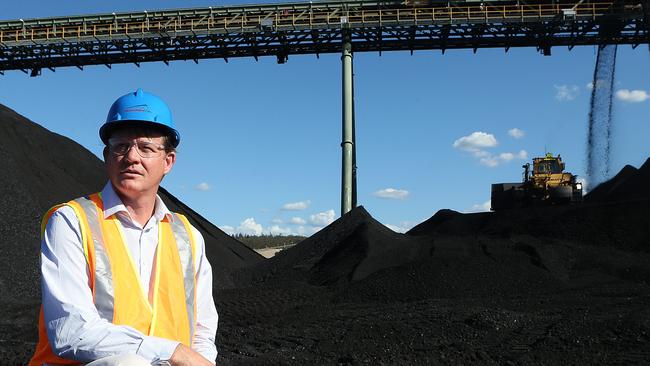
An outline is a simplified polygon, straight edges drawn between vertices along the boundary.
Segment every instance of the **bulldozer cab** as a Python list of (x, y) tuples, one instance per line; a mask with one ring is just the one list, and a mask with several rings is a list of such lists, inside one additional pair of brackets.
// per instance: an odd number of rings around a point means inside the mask
[(563, 205), (582, 201), (582, 185), (576, 181), (577, 176), (565, 171), (565, 166), (560, 155), (554, 156), (548, 152), (544, 157), (533, 158), (532, 173), (530, 163), (524, 164), (523, 182), (509, 183), (500, 183), (492, 184), (491, 207), (493, 211), (539, 205)]
[(544, 158), (534, 158), (533, 174), (537, 175), (554, 174), (558, 174), (562, 173), (565, 167), (559, 155), (556, 157), (552, 156), (549, 152)]

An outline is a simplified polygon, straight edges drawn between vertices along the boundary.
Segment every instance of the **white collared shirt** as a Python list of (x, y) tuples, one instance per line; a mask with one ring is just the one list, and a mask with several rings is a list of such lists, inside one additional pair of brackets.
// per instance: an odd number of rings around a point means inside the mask
[[(89, 362), (100, 358), (127, 353), (139, 355), (152, 362), (169, 359), (179, 342), (145, 335), (129, 326), (115, 325), (99, 317), (89, 285), (89, 271), (83, 249), (77, 215), (69, 206), (63, 206), (53, 213), (47, 224), (41, 245), (42, 298), (45, 322), (49, 339), (54, 353), (62, 357), (85, 362)], [(153, 216), (143, 227), (132, 218), (109, 181), (101, 192), (104, 205), (104, 218), (115, 214), (121, 225), (125, 241), (139, 277), (144, 296), (148, 298), (154, 256), (158, 242), (158, 224), (166, 215), (172, 215), (158, 195)], [(215, 364), (217, 354), (215, 339), (218, 317), (212, 294), (212, 269), (206, 257), (204, 239), (198, 230), (192, 227), (196, 245), (197, 314), (192, 348)]]

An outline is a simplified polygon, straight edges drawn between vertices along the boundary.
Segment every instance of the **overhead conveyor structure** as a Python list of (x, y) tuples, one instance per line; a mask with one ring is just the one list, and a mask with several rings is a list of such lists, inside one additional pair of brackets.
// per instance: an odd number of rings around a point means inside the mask
[(149, 11), (6, 21), (0, 22), (0, 72), (19, 69), (36, 75), (40, 70), (67, 66), (106, 65), (155, 61), (194, 60), (209, 58), (221, 58), (274, 56), (281, 63), (286, 61), (289, 55), (335, 53), (341, 52), (341, 42), (348, 33), (354, 52), (415, 50), (500, 47), (535, 47), (547, 54), (552, 46), (569, 46), (600, 44), (637, 44), (648, 43), (647, 0), (628, 1), (531, 3), (498, 1), (441, 3), (427, 1), (385, 2), (361, 2), (357, 1), (297, 3)]
[(623, 44), (637, 45), (650, 43), (650, 0), (570, 1), (465, 1), (405, 0), (401, 1), (327, 1), (161, 10), (5, 21), (0, 21), (0, 74), (10, 70), (20, 70), (35, 77), (47, 69), (54, 71), (58, 67), (105, 65), (131, 63), (138, 66), (144, 62), (164, 62), (213, 58), (229, 59), (239, 57), (275, 57), (279, 63), (287, 62), (289, 55), (338, 53), (342, 54), (343, 126), (342, 146), (343, 162), (341, 214), (356, 206), (354, 119), (352, 64), (353, 53), (366, 52), (438, 50), (492, 48), (535, 47), (544, 55), (551, 55), (551, 47), (564, 46)]

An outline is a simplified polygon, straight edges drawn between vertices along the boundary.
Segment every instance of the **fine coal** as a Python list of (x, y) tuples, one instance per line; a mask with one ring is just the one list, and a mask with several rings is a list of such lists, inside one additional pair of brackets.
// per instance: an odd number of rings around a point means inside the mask
[(636, 168), (630, 165), (626, 165), (616, 176), (600, 185), (588, 193), (585, 197), (585, 201), (590, 202), (634, 201), (641, 199), (650, 199), (650, 190), (647, 188), (650, 187), (650, 158), (640, 168)]
[(395, 364), (506, 364), (539, 365), (644, 364), (650, 361), (650, 323), (647, 318), (650, 301), (650, 231), (650, 201), (641, 199), (627, 202), (594, 202), (578, 206), (541, 207), (490, 213), (465, 214), (443, 209), (405, 235), (391, 231), (372, 218), (362, 206), (356, 208), (316, 234), (273, 258), (241, 270), (235, 274), (235, 288), (218, 290), (217, 296), (222, 314), (222, 330), (218, 342), (222, 351), (219, 362), (227, 364), (357, 364), (372, 363)]
[(590, 102), (587, 147), (587, 179), (590, 185), (596, 186), (610, 177), (610, 168), (609, 163), (612, 146), (613, 112), (613, 99), (615, 80), (615, 72), (617, 45), (604, 45), (599, 46), (592, 84), (592, 90)]
[[(487, 213), (463, 214), (449, 210), (440, 211), (405, 234), (395, 233), (374, 219), (363, 207), (357, 207), (311, 237), (269, 259), (228, 259), (249, 253), (236, 242), (226, 242), (220, 247), (222, 233), (171, 196), (166, 199), (193, 217), (198, 227), (213, 234), (216, 242), (208, 252), (220, 279), (213, 290), (221, 318), (217, 338), (220, 365), (388, 364), (485, 365), (607, 365), (650, 364), (650, 202), (646, 194), (648, 162), (640, 168), (627, 167), (607, 183), (593, 189), (583, 205), (538, 207)], [(38, 160), (26, 162), (12, 149), (3, 150), (8, 166), (20, 173), (4, 179), (12, 197), (3, 198), (5, 222), (14, 222), (15, 228), (1, 224), (2, 233), (16, 231), (8, 238), (21, 238), (27, 234), (42, 213), (30, 191), (24, 190), (22, 179), (33, 179), (31, 171), (21, 171), (28, 163), (39, 169)], [(11, 296), (3, 296), (6, 311), (0, 317), (0, 360), (22, 365), (31, 352), (36, 338), (35, 309)], [(15, 241), (3, 242), (5, 261), (19, 264), (0, 274), (3, 293), (21, 290), (28, 295), (35, 284), (25, 268), (37, 268), (38, 236), (31, 250), (20, 249)], [(67, 163), (52, 163), (52, 157), (41, 157), (49, 166), (83, 166), (82, 148), (61, 136), (61, 152), (69, 151)], [(61, 178), (62, 184), (34, 184), (34, 189), (59, 189), (75, 179), (75, 172), (47, 175), (49, 183)], [(103, 185), (103, 175), (79, 186), (81, 190), (87, 184)], [(25, 216), (13, 218), (7, 214), (9, 207)], [(34, 134), (15, 133), (13, 139), (23, 139)], [(44, 131), (43, 138), (54, 139)], [(14, 277), (11, 271), (24, 271)]]
[(650, 323), (647, 318), (650, 301), (650, 235), (647, 228), (650, 223), (650, 202), (642, 201), (515, 210), (495, 213), (462, 214), (448, 210), (441, 211), (405, 235), (392, 232), (376, 221), (361, 207), (356, 208), (318, 233), (271, 259), (241, 270), (236, 275), (235, 288), (216, 291), (223, 324), (217, 341), (221, 348), (220, 364), (416, 364), (539, 365), (644, 364), (649, 362)]

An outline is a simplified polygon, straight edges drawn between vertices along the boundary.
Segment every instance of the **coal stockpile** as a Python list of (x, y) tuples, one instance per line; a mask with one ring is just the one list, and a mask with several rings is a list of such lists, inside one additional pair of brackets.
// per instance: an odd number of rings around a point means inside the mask
[[(368, 364), (587, 365), (648, 364), (650, 360), (650, 287), (650, 201), (643, 190), (648, 163), (632, 174), (623, 172), (602, 186), (605, 192), (597, 195), (597, 190), (581, 205), (539, 207), (490, 213), (465, 214), (443, 209), (404, 235), (393, 232), (376, 221), (360, 206), (301, 243), (269, 259), (233, 274), (235, 287), (216, 291), (222, 321), (218, 340), (221, 364)], [(625, 200), (615, 199), (617, 190), (610, 187), (620, 187), (627, 196)]]
[(584, 199), (588, 202), (601, 202), (632, 201), (643, 199), (650, 199), (650, 190), (646, 189), (650, 186), (650, 157), (640, 168), (636, 168), (630, 165), (626, 165), (616, 176), (608, 181), (601, 184), (593, 190), (588, 193)]
[[(30, 355), (37, 337), (36, 318), (40, 301), (39, 253), (40, 249), (40, 221), (46, 210), (58, 203), (101, 190), (106, 182), (103, 163), (89, 151), (68, 138), (53, 133), (26, 119), (5, 106), (0, 105), (0, 159), (4, 173), (0, 177), (0, 243), (2, 247), (0, 258), (6, 265), (0, 267), (0, 311), (0, 365), (4, 365), (6, 360), (14, 360), (16, 364), (25, 364), (20, 360)], [(185, 214), (202, 233), (206, 242), (206, 253), (215, 269), (215, 283), (224, 283), (228, 278), (224, 275), (229, 269), (241, 267), (262, 260), (259, 255), (217, 228), (162, 188), (160, 195), (171, 210)]]
[[(221, 317), (217, 337), (219, 365), (389, 364), (482, 365), (637, 365), (650, 364), (650, 201), (646, 192), (649, 162), (639, 168), (627, 167), (609, 181), (594, 189), (581, 205), (540, 207), (486, 213), (466, 214), (443, 209), (404, 235), (392, 231), (373, 218), (363, 207), (358, 207), (299, 244), (263, 262), (255, 257), (234, 264), (218, 256), (241, 255), (247, 251), (229, 241), (219, 247), (221, 233), (215, 229), (211, 260), (221, 279), (215, 285), (215, 299)], [(71, 141), (42, 130), (42, 142), (29, 130), (14, 132), (12, 139), (24, 141), (2, 146), (3, 158), (17, 173), (4, 185), (12, 197), (3, 196), (3, 218), (16, 226), (2, 226), (3, 233), (14, 231), (13, 241), (3, 242), (5, 261), (18, 264), (1, 273), (3, 293), (33, 291), (37, 274), (27, 275), (38, 266), (36, 225), (48, 202), (41, 208), (22, 180), (36, 178), (24, 166), (41, 167), (35, 149), (61, 140), (60, 153), (40, 157), (49, 166), (66, 172), (58, 175), (42, 173), (49, 183), (62, 179), (62, 193), (76, 195), (70, 187), (77, 178), (79, 188), (88, 191), (87, 184), (103, 185), (100, 161)], [(0, 359), (22, 364), (32, 350), (36, 329), (34, 309), (12, 296), (2, 297), (7, 310), (1, 316)], [(97, 179), (85, 181), (64, 167), (84, 167), (98, 166)], [(33, 146), (34, 163), (23, 159), (19, 148)], [(196, 225), (206, 231), (216, 228), (195, 214)], [(172, 196), (166, 199), (192, 216), (192, 211)], [(30, 189), (52, 190), (53, 184), (31, 183)], [(12, 132), (21, 127), (2, 121), (2, 128)], [(31, 249), (17, 248), (32, 239)], [(52, 162), (54, 155), (63, 162)]]

